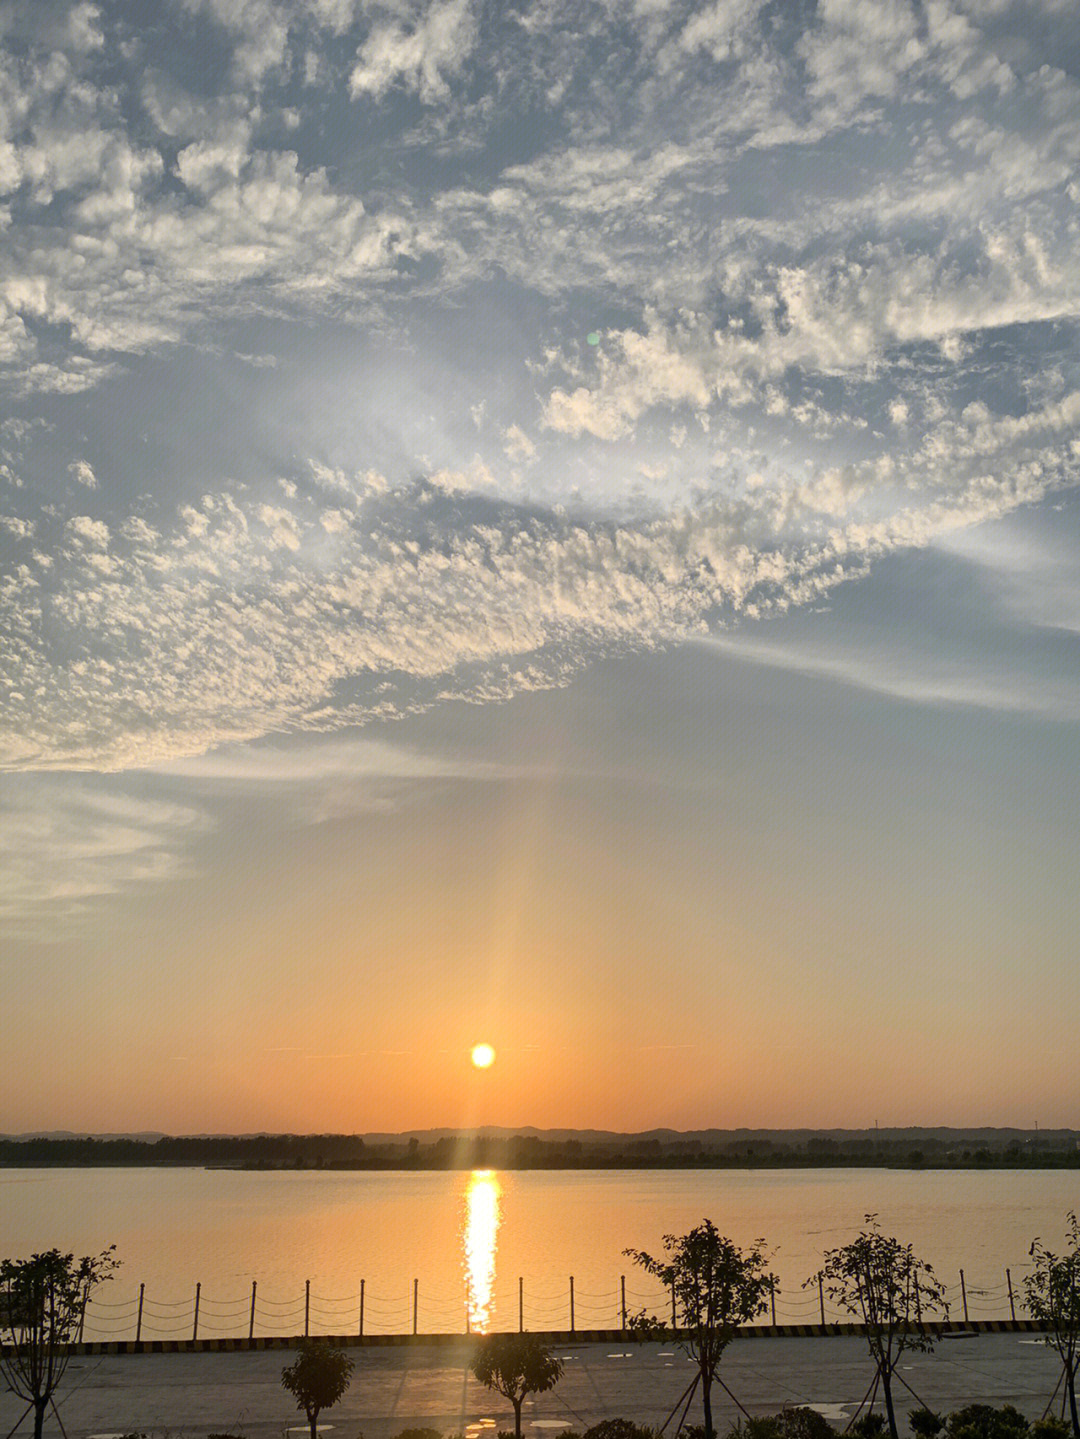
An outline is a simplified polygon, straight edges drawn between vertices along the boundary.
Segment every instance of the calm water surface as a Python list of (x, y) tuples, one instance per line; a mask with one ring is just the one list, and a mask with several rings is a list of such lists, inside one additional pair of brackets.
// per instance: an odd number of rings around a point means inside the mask
[(53, 1245), (83, 1255), (115, 1243), (123, 1266), (87, 1314), (87, 1336), (133, 1337), (140, 1284), (145, 1285), (142, 1337), (191, 1336), (196, 1283), (200, 1285), (199, 1336), (248, 1333), (253, 1280), (257, 1282), (256, 1333), (302, 1333), (308, 1280), (310, 1332), (356, 1332), (363, 1279), (365, 1332), (408, 1332), (415, 1316), (419, 1332), (465, 1329), (517, 1328), (520, 1299), (526, 1328), (568, 1326), (570, 1278), (573, 1274), (576, 1327), (617, 1326), (621, 1309), (620, 1276), (626, 1276), (627, 1309), (666, 1312), (666, 1299), (621, 1253), (627, 1246), (660, 1252), (663, 1233), (682, 1233), (706, 1217), (741, 1245), (763, 1237), (775, 1252), (778, 1321), (817, 1320), (818, 1296), (801, 1282), (820, 1267), (823, 1251), (850, 1240), (868, 1212), (935, 1266), (960, 1314), (959, 1269), (964, 1268), (970, 1317), (1004, 1317), (1009, 1311), (1005, 1271), (1009, 1266), (1018, 1299), (1033, 1236), (1059, 1247), (1066, 1210), (1080, 1207), (1080, 1174), (1060, 1171), (901, 1171), (862, 1169), (752, 1171), (394, 1172), (241, 1172), (194, 1169), (0, 1170), (5, 1253), (16, 1257)]

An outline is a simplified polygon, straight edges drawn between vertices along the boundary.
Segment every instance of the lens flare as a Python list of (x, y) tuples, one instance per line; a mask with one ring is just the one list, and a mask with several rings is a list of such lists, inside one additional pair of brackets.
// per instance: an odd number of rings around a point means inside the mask
[(487, 1333), (494, 1313), (495, 1262), (498, 1230), (501, 1219), (501, 1188), (493, 1171), (478, 1170), (471, 1173), (465, 1196), (465, 1213), (463, 1231), (463, 1264), (465, 1280), (466, 1308), (470, 1331), (482, 1334)]

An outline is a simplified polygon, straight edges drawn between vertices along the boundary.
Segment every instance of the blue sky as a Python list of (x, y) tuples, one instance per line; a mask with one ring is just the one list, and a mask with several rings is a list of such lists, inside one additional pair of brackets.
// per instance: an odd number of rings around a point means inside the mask
[[(0, 887), (12, 1036), (29, 1079), (0, 1127), (380, 1129), (482, 1116), (501, 1123), (608, 1125), (1074, 1121), (1077, 1086), (1063, 1068), (1073, 979), (1080, 606), (1080, 209), (1080, 26), (1065, 0), (862, 0), (481, 4), (471, 0), (165, 0), (154, 5), (0, 2)], [(478, 1093), (452, 1067), (483, 1028), (503, 1057)], [(446, 1065), (393, 1076), (386, 1060), (446, 1042)], [(87, 1010), (122, 1063), (111, 1078), (84, 1039)], [(945, 1089), (911, 1056), (923, 1046), (956, 1057)], [(567, 1082), (566, 1049), (596, 1057), (583, 1090)], [(614, 1085), (608, 1061), (630, 1035), (639, 1061)], [(755, 1022), (777, 1038), (766, 1073), (750, 1040)], [(311, 1059), (301, 1078), (262, 1067), (285, 1053)], [(345, 1081), (322, 1067), (328, 1022)], [(852, 1060), (852, 1037), (888, 1032)]]

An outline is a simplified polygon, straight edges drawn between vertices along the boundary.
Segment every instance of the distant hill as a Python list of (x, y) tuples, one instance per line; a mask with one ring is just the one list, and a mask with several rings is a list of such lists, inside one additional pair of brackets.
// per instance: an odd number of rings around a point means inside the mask
[(665, 1128), (633, 1133), (615, 1131), (490, 1127), (464, 1132), (442, 1129), (360, 1134), (135, 1135), (48, 1133), (0, 1137), (0, 1166), (202, 1166), (228, 1168), (378, 1170), (660, 1168), (934, 1167), (939, 1168), (1001, 1167), (1080, 1168), (1080, 1131), (1070, 1129), (910, 1127), (776, 1130), (743, 1128), (682, 1131)]
[(147, 1143), (151, 1143), (167, 1137), (164, 1132), (106, 1133), (89, 1134), (69, 1131), (35, 1131), (15, 1135), (9, 1134), (0, 1135), (0, 1141), (55, 1140), (81, 1140), (88, 1139), (108, 1141), (117, 1140), (129, 1140)]

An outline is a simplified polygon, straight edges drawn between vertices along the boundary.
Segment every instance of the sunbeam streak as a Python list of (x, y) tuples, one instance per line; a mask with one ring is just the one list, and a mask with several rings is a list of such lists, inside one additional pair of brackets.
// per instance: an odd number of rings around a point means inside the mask
[(466, 1191), (463, 1233), (463, 1264), (465, 1275), (466, 1308), (470, 1330), (486, 1334), (492, 1321), (495, 1306), (494, 1295), (497, 1236), (501, 1218), (501, 1188), (493, 1171), (478, 1170), (471, 1173)]

